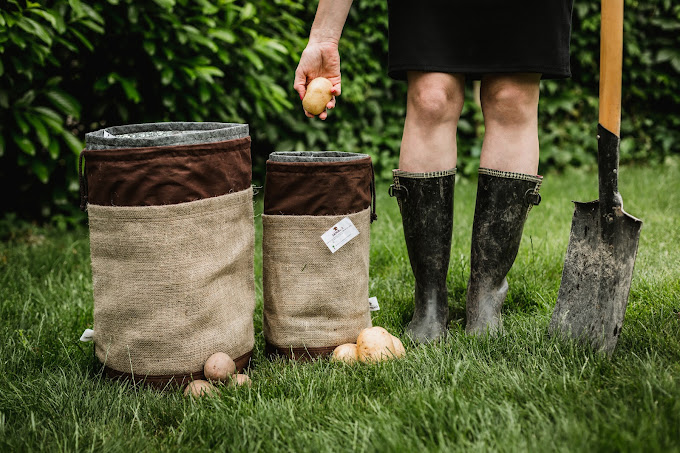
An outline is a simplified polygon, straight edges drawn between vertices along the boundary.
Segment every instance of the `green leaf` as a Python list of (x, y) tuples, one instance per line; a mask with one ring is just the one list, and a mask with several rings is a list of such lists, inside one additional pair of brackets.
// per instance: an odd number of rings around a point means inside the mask
[(57, 138), (53, 138), (49, 143), (47, 148), (50, 155), (53, 160), (57, 160), (59, 156), (60, 152), (60, 146), (58, 140), (55, 139)]
[(278, 42), (274, 40), (270, 39), (266, 41), (266, 46), (282, 54), (287, 55), (288, 53), (288, 49), (279, 42)]
[(78, 157), (83, 148), (83, 143), (74, 135), (70, 132), (65, 130), (62, 132), (62, 136), (66, 144), (71, 151)]
[(71, 7), (73, 15), (77, 18), (85, 15), (85, 11), (84, 11), (80, 0), (68, 0), (68, 2)]
[(74, 28), (70, 28), (69, 31), (78, 38), (78, 40), (84, 44), (91, 52), (94, 51), (94, 45), (80, 32)]
[(167, 10), (171, 11), (175, 5), (175, 0), (154, 0), (155, 3), (161, 7)]
[(257, 71), (261, 71), (264, 67), (264, 63), (262, 61), (259, 56), (249, 49), (248, 48), (244, 48), (243, 50), (242, 48), (242, 53), (253, 65)]
[(83, 25), (96, 33), (101, 34), (105, 33), (104, 32), (104, 28), (100, 25), (91, 20), (87, 20), (79, 22)]
[(33, 144), (28, 138), (22, 135), (13, 134), (13, 140), (22, 151), (26, 154), (31, 156), (35, 156), (36, 152), (35, 146)]
[(24, 16), (16, 23), (19, 27), (28, 33), (36, 36), (43, 41), (48, 45), (52, 45), (52, 37), (45, 27), (33, 20), (29, 18)]
[(219, 50), (217, 46), (213, 41), (206, 37), (200, 34), (190, 34), (189, 39), (208, 48), (209, 49), (214, 52), (216, 52)]
[(36, 115), (26, 114), (26, 118), (28, 122), (32, 125), (40, 143), (44, 148), (48, 147), (50, 140), (50, 136), (48, 131), (44, 124), (40, 120)]
[(57, 109), (66, 115), (70, 115), (77, 119), (80, 117), (80, 111), (81, 107), (77, 100), (73, 97), (61, 90), (54, 89), (44, 93), (47, 97)]
[(240, 16), (241, 20), (247, 20), (255, 16), (256, 12), (256, 10), (255, 6), (251, 3), (246, 3), (242, 8)]
[(680, 56), (680, 52), (676, 51), (675, 49), (665, 48), (666, 49), (661, 49), (657, 54), (656, 58), (656, 62), (662, 62), (669, 61)]
[(43, 116), (43, 120), (48, 119), (57, 122), (62, 125), (63, 121), (63, 117), (60, 114), (53, 110), (47, 107), (41, 106), (32, 108), (33, 111), (38, 113)]
[(173, 79), (174, 74), (173, 70), (169, 67), (165, 67), (161, 73), (161, 82), (163, 85), (167, 85), (171, 83)]
[(136, 81), (133, 79), (127, 78), (114, 74), (115, 78), (121, 85), (125, 93), (127, 99), (135, 103), (139, 103), (141, 101), (141, 97), (139, 93), (136, 88)]
[(31, 169), (33, 172), (44, 185), (49, 181), (49, 170), (45, 164), (39, 160), (36, 159), (31, 162)]
[(205, 80), (210, 83), (214, 83), (213, 76), (220, 77), (224, 76), (224, 73), (219, 69), (215, 67), (211, 66), (198, 66), (193, 68), (197, 76)]
[(30, 131), (30, 127), (26, 120), (23, 117), (21, 112), (17, 110), (13, 110), (13, 116), (18, 127), (21, 134), (26, 135)]
[(150, 41), (144, 41), (143, 46), (145, 50), (148, 55), (152, 56), (155, 54), (156, 50), (156, 46), (154, 42)]
[(42, 9), (34, 8), (29, 8), (27, 11), (40, 17), (47, 21), (51, 24), (54, 29), (58, 28), (58, 22), (55, 16), (50, 12)]
[(236, 43), (236, 36), (233, 32), (229, 30), (219, 29), (213, 29), (208, 32), (209, 35), (215, 38), (230, 44)]

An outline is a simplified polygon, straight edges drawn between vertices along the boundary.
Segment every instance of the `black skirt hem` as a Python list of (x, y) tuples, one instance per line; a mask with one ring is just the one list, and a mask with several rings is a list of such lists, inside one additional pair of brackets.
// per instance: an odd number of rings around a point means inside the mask
[(493, 67), (487, 66), (483, 67), (463, 66), (445, 66), (413, 64), (388, 65), (388, 76), (394, 80), (407, 81), (407, 71), (437, 72), (455, 74), (463, 74), (475, 80), (481, 79), (483, 75), (488, 74), (519, 73), (542, 73), (542, 79), (563, 79), (571, 77), (571, 72), (569, 67), (557, 67), (537, 66), (519, 65), (515, 67), (503, 66)]

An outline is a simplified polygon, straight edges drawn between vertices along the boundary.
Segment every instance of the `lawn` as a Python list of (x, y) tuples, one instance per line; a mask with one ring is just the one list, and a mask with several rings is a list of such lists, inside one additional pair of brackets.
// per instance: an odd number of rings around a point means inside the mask
[[(680, 451), (680, 213), (680, 160), (672, 159), (663, 167), (622, 167), (620, 188), (628, 212), (644, 220), (625, 324), (616, 352), (611, 359), (548, 335), (547, 328), (557, 295), (573, 209), (570, 200), (588, 201), (597, 198), (596, 173), (579, 171), (547, 175), (542, 189), (543, 203), (531, 211), (518, 257), (509, 277), (510, 291), (504, 308), (505, 336), (491, 339), (474, 339), (464, 335), (465, 291), (469, 266), (470, 233), (476, 185), (474, 180), (459, 180), (456, 188), (454, 235), (449, 276), (450, 334), (444, 343), (418, 347), (407, 344), (407, 358), (382, 364), (349, 366), (321, 360), (309, 364), (266, 360), (261, 329), (261, 256), (256, 252), (256, 347), (251, 388), (228, 389), (218, 398), (195, 401), (184, 398), (179, 391), (164, 393), (105, 380), (98, 375), (90, 345), (76, 341), (84, 329), (92, 325), (92, 291), (87, 228), (64, 232), (49, 228), (17, 227), (12, 238), (0, 244), (0, 451), (73, 450), (110, 451), (406, 451), (439, 450), (486, 451)], [(372, 228), (370, 293), (379, 299), (381, 310), (373, 313), (373, 322), (400, 336), (411, 315), (413, 285), (396, 202), (387, 196), (387, 182), (378, 186), (378, 220)], [(257, 216), (258, 248), (261, 224)]]

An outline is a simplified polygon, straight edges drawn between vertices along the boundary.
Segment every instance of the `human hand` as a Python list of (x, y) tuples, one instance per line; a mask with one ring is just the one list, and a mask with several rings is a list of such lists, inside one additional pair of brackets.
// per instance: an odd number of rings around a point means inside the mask
[[(318, 77), (325, 77), (332, 83), (333, 87), (331, 93), (333, 96), (326, 106), (326, 110), (318, 115), (321, 120), (325, 120), (328, 114), (327, 110), (334, 108), (336, 103), (336, 96), (341, 95), (341, 85), (340, 60), (337, 43), (314, 43), (310, 42), (302, 53), (298, 66), (295, 73), (294, 89), (299, 93), (301, 101), (306, 93), (306, 89), (309, 82)], [(315, 116), (305, 110), (305, 115), (311, 118)]]

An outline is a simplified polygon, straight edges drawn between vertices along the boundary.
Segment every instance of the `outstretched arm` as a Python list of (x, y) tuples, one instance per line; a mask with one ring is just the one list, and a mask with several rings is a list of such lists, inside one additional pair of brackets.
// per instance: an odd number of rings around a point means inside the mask
[[(327, 110), (335, 107), (335, 97), (341, 94), (340, 58), (338, 51), (338, 43), (353, 0), (320, 0), (311, 30), (308, 44), (301, 56), (299, 64), (295, 72), (294, 88), (299, 94), (301, 99), (304, 97), (308, 83), (315, 78), (324, 77), (330, 80), (333, 85), (332, 93), (334, 97), (327, 105)], [(328, 116), (325, 110), (318, 117), (323, 120)], [(313, 117), (310, 113), (304, 112), (309, 117)]]

